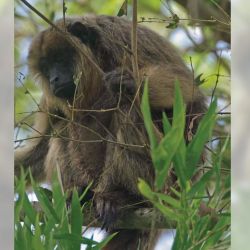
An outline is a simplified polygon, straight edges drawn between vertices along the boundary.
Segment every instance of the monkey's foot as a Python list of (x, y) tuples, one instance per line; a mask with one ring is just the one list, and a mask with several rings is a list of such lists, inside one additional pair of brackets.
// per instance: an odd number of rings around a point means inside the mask
[(106, 230), (106, 231), (110, 232), (115, 228), (117, 220), (122, 217), (124, 213), (124, 209), (123, 209), (128, 203), (127, 197), (125, 197), (124, 193), (120, 192), (116, 191), (118, 192), (100, 193), (96, 193), (94, 197), (94, 201), (96, 216), (101, 222), (102, 220), (102, 226), (101, 228)]
[(119, 69), (112, 71), (107, 73), (103, 78), (104, 83), (109, 90), (116, 94), (118, 94), (121, 92), (125, 94), (132, 95), (134, 95), (136, 92), (136, 85), (133, 77), (131, 73), (127, 71), (123, 70), (119, 68)]

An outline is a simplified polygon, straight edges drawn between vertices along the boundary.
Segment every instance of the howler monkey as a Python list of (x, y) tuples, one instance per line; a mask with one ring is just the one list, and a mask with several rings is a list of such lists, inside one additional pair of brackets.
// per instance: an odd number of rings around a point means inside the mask
[[(29, 49), (28, 62), (30, 72), (37, 80), (41, 86), (43, 92), (34, 126), (34, 132), (39, 138), (33, 139), (23, 147), (15, 151), (15, 174), (19, 174), (21, 165), (25, 167), (30, 167), (35, 179), (39, 181), (50, 180), (53, 170), (58, 166), (61, 172), (64, 189), (83, 188), (93, 181), (91, 190), (94, 194), (93, 199), (97, 215), (103, 222), (105, 228), (112, 228), (115, 224), (117, 216), (122, 216), (122, 207), (143, 200), (137, 189), (137, 183), (139, 177), (152, 184), (154, 179), (154, 173), (152, 163), (147, 149), (148, 141), (146, 133), (137, 103), (132, 105), (137, 87), (132, 72), (131, 31), (132, 23), (125, 18), (108, 16), (89, 15), (78, 18), (68, 18), (56, 22), (55, 26), (66, 33), (60, 32), (55, 27), (51, 27), (39, 33), (34, 39)], [(140, 79), (147, 77), (149, 85), (149, 97), (153, 118), (160, 120), (162, 111), (171, 115), (174, 95), (174, 82), (178, 79), (187, 108), (191, 109), (194, 114), (203, 112), (203, 97), (199, 90), (194, 84), (193, 75), (170, 44), (162, 37), (142, 25), (138, 25), (138, 63)], [(137, 249), (140, 232), (122, 230), (108, 246), (107, 249)], [(161, 125), (156, 123), (156, 127), (161, 131)]]

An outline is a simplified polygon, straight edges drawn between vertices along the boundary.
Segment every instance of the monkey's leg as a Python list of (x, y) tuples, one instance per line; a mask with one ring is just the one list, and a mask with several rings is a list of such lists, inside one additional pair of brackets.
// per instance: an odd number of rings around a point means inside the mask
[[(139, 149), (137, 150), (125, 149), (118, 145), (108, 144), (105, 168), (102, 175), (94, 197), (94, 201), (97, 215), (103, 222), (103, 226), (108, 232), (113, 233), (118, 231), (118, 233), (107, 245), (104, 249), (107, 250), (138, 250), (136, 249), (145, 250), (153, 249), (154, 244), (158, 237), (157, 231), (147, 231), (124, 229), (120, 230), (116, 225), (116, 221), (119, 219), (126, 221), (126, 213), (137, 208), (147, 206), (137, 188), (138, 178), (142, 178), (152, 185), (154, 175), (150, 159), (143, 150)], [(124, 125), (117, 131), (117, 140), (123, 143), (134, 143), (135, 136), (132, 128), (128, 128), (128, 125)], [(155, 236), (153, 241), (149, 242), (150, 235), (152, 232)], [(123, 129), (126, 129), (126, 134), (122, 136)]]
[(135, 122), (141, 121), (138, 113), (133, 109), (128, 118), (125, 113), (129, 110), (131, 103), (121, 105), (121, 110), (116, 112), (113, 116), (111, 131), (114, 131), (117, 143), (108, 143), (106, 153), (105, 165), (96, 190), (96, 194), (94, 198), (96, 206), (97, 214), (103, 221), (104, 227), (107, 229), (112, 228), (117, 218), (121, 216), (126, 209), (126, 207), (135, 207), (134, 204), (142, 200), (142, 198), (137, 188), (138, 178), (142, 178), (152, 185), (154, 174), (151, 160), (147, 150), (144, 146), (146, 144), (147, 140), (146, 132), (143, 126), (139, 127), (135, 125)]

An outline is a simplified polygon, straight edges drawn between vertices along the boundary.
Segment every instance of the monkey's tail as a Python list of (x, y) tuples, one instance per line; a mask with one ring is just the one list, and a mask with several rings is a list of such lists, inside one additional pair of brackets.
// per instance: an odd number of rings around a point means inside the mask
[(158, 238), (159, 234), (156, 230), (152, 231), (131, 230), (123, 229), (119, 230), (117, 235), (102, 249), (105, 250), (153, 250), (156, 242)]

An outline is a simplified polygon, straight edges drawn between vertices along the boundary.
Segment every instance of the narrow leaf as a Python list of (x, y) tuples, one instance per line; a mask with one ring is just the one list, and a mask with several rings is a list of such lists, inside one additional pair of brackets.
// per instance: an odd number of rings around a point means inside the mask
[(198, 194), (205, 192), (205, 188), (208, 182), (211, 178), (211, 177), (214, 173), (214, 169), (210, 170), (201, 177), (201, 179), (194, 184), (191, 188), (187, 195), (187, 198), (193, 198), (193, 197), (196, 193), (200, 193)]
[(81, 236), (82, 231), (83, 217), (82, 213), (79, 199), (78, 194), (76, 190), (74, 190), (73, 193), (71, 207), (71, 231), (73, 234)]
[(211, 135), (213, 127), (214, 127), (216, 116), (216, 112), (215, 112), (217, 105), (216, 106), (216, 101), (213, 101), (208, 110), (208, 111), (201, 121), (199, 125), (196, 133), (192, 140), (188, 146), (187, 151), (187, 163), (188, 177), (191, 178), (193, 174), (196, 169), (198, 163), (201, 158), (201, 155), (204, 150), (204, 146), (207, 141)]

